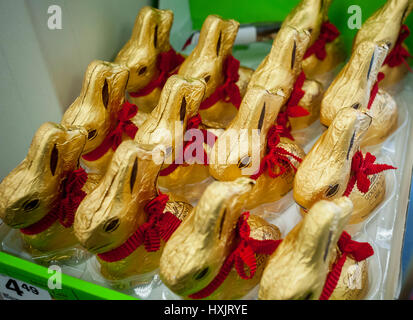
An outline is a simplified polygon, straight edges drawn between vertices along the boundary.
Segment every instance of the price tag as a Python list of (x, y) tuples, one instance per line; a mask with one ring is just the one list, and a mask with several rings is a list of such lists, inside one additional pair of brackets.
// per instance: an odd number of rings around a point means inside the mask
[(6, 276), (0, 274), (0, 296), (5, 300), (52, 300), (52, 299), (48, 291), (34, 286), (19, 280)]

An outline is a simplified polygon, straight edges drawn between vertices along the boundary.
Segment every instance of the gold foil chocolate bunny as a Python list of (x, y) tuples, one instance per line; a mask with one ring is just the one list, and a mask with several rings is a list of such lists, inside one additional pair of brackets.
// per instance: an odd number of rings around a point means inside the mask
[(407, 62), (407, 58), (411, 57), (406, 45), (402, 42), (409, 36), (410, 32), (406, 25), (402, 25), (412, 9), (413, 5), (412, 0), (388, 0), (385, 4), (370, 17), (366, 20), (354, 39), (353, 48), (355, 48), (365, 41), (386, 42), (389, 47), (388, 54), (380, 70), (385, 76), (383, 80), (380, 84), (380, 87), (385, 89), (389, 88), (404, 78), (408, 71), (411, 70)]
[[(201, 134), (200, 150), (196, 149), (194, 150), (203, 157), (198, 162), (188, 165), (188, 159), (191, 155), (189, 151), (187, 130), (192, 129), (196, 129), (201, 125), (198, 113), (199, 106), (204, 96), (206, 86), (204, 81), (191, 78), (185, 78), (179, 75), (175, 75), (170, 77), (164, 87), (157, 107), (153, 110), (148, 119), (141, 127), (135, 139), (138, 143), (145, 144), (160, 144), (167, 147), (166, 153), (170, 158), (171, 162), (164, 165), (159, 177), (159, 185), (170, 190), (174, 190), (174, 194), (180, 193), (179, 188), (188, 184), (192, 184), (203, 181), (210, 175), (204, 157), (205, 152), (203, 144), (204, 140), (204, 132), (207, 139), (207, 132), (203, 129), (197, 131)], [(195, 189), (190, 194), (184, 196), (192, 199), (192, 193), (198, 193)], [(213, 136), (210, 143), (214, 142)]]
[(48, 255), (70, 247), (78, 243), (71, 227), (76, 209), (82, 199), (92, 186), (89, 182), (85, 185), (88, 176), (83, 169), (79, 168), (79, 160), (87, 140), (87, 131), (82, 128), (66, 129), (54, 123), (47, 122), (38, 129), (33, 139), (26, 158), (4, 178), (0, 185), (0, 218), (8, 225), (16, 229), (20, 229), (24, 244), (30, 253), (34, 256)]
[[(359, 145), (368, 129), (372, 118), (365, 112), (352, 108), (344, 108), (339, 112), (326, 132), (324, 132), (304, 159), (297, 171), (294, 181), (293, 195), (295, 200), (304, 214), (316, 202), (323, 199), (334, 199), (343, 195), (350, 197), (354, 204), (354, 209), (349, 223), (356, 223), (366, 218), (371, 211), (381, 202), (385, 193), (385, 180), (383, 174), (378, 171), (363, 168), (369, 162), (372, 169), (375, 158), (368, 156), (367, 163), (359, 150)], [(367, 189), (357, 181), (357, 188), (353, 188), (356, 181), (355, 179), (360, 177), (359, 170), (364, 174), (373, 175), (362, 180), (368, 184)]]
[[(279, 229), (261, 218), (247, 213), (241, 213), (246, 194), (250, 191), (254, 181), (247, 178), (240, 178), (231, 182), (214, 182), (208, 186), (197, 205), (186, 219), (172, 236), (166, 245), (160, 261), (160, 276), (165, 285), (177, 294), (185, 298), (198, 299), (236, 299), (241, 298), (251, 290), (258, 283), (268, 255), (274, 250), (280, 237)], [(244, 269), (244, 263), (250, 269), (248, 274)], [(250, 254), (241, 254), (246, 251)]]
[(210, 127), (219, 128), (225, 128), (234, 117), (238, 110), (241, 101), (241, 97), (245, 94), (246, 89), (253, 70), (244, 67), (240, 67), (239, 61), (232, 57), (232, 49), (239, 27), (239, 23), (233, 20), (226, 20), (214, 15), (210, 15), (206, 19), (201, 29), (198, 44), (179, 68), (178, 74), (187, 77), (204, 79), (207, 85), (205, 95), (200, 107), (200, 113), (203, 123)]
[[(216, 141), (210, 153), (211, 160), (209, 167), (210, 173), (215, 179), (223, 181), (232, 181), (244, 175), (256, 179), (256, 183), (247, 197), (246, 208), (252, 209), (261, 204), (277, 201), (291, 190), (296, 168), (299, 164), (299, 159), (305, 155), (301, 148), (294, 142), (286, 138), (280, 138), (274, 124), (279, 111), (285, 100), (284, 96), (277, 94), (273, 94), (259, 87), (251, 87), (247, 91), (237, 115), (228, 128)], [(272, 168), (266, 168), (269, 162)]]
[(303, 70), (305, 74), (309, 79), (316, 80), (322, 84), (325, 91), (332, 79), (332, 72), (345, 58), (344, 49), (339, 36), (340, 32), (337, 29), (328, 19), (328, 10), (333, 0), (302, 0), (285, 19), (282, 26), (289, 25), (304, 30), (308, 30), (311, 35), (311, 40), (304, 56), (302, 63)]
[(142, 8), (136, 18), (131, 37), (118, 54), (115, 60), (116, 63), (125, 65), (129, 69), (130, 73), (127, 88), (132, 102), (136, 104), (141, 112), (138, 118), (144, 114), (151, 112), (158, 102), (162, 88), (166, 80), (177, 68), (183, 61), (184, 57), (176, 53), (170, 44), (169, 39), (170, 31), (173, 21), (173, 12), (169, 10), (161, 10), (146, 6)]
[(393, 98), (386, 92), (379, 88), (379, 83), (383, 78), (383, 74), (379, 72), (388, 51), (388, 46), (385, 42), (378, 43), (370, 41), (366, 41), (361, 43), (355, 48), (349, 61), (332, 83), (324, 95), (321, 105), (320, 120), (324, 125), (329, 126), (340, 108), (352, 107), (367, 111), (372, 118), (372, 123), (361, 144), (363, 146), (376, 144), (384, 141), (394, 130), (397, 123), (397, 107)]
[(291, 131), (302, 129), (310, 125), (319, 118), (321, 98), (324, 91), (328, 86), (331, 80), (332, 71), (344, 58), (343, 50), (340, 45), (338, 37), (339, 33), (333, 24), (327, 21), (328, 17), (327, 14), (331, 1), (311, 0), (302, 0), (285, 19), (282, 26), (290, 26), (300, 30), (306, 30), (310, 33), (311, 38), (301, 63), (303, 71), (297, 79), (293, 89), (292, 95), (287, 103), (287, 110), (282, 112), (278, 121), (284, 122), (288, 122), (291, 127)]
[(294, 140), (290, 132), (308, 126), (318, 118), (320, 103), (322, 92), (322, 87), (318, 82), (306, 79), (306, 75), (302, 72), (301, 63), (305, 52), (310, 40), (310, 34), (307, 30), (299, 29), (287, 25), (280, 29), (275, 39), (270, 53), (263, 61), (252, 76), (248, 88), (250, 88), (256, 85), (261, 86), (271, 92), (285, 97), (284, 105), (279, 114), (276, 123), (285, 128), (281, 136)]
[(84, 127), (88, 133), (87, 142), (83, 152), (82, 162), (87, 166), (90, 171), (103, 175), (107, 167), (113, 154), (113, 150), (122, 139), (127, 137), (132, 138), (137, 129), (129, 120), (137, 113), (137, 107), (125, 102), (125, 91), (129, 75), (129, 70), (125, 67), (117, 64), (96, 60), (90, 63), (86, 71), (80, 95), (76, 99), (66, 111), (63, 116), (61, 123), (64, 127), (77, 126)]
[[(366, 259), (374, 253), (369, 243), (360, 243), (353, 241), (347, 233), (342, 232), (352, 212), (353, 204), (348, 198), (343, 197), (330, 201), (322, 200), (314, 204), (307, 215), (287, 235), (269, 259), (263, 273), (260, 284), (259, 299), (283, 300), (292, 299), (315, 299), (326, 300), (330, 298), (335, 299), (359, 299), (363, 298), (368, 286), (367, 281), (367, 263)], [(356, 269), (358, 273), (357, 285), (353, 286), (354, 282), (345, 281), (353, 275)]]
[(106, 173), (98, 185), (84, 200), (77, 210), (74, 226), (76, 236), (85, 248), (98, 256), (101, 272), (104, 277), (111, 280), (125, 279), (131, 276), (147, 273), (157, 268), (164, 243), (186, 215), (192, 207), (183, 201), (176, 201), (164, 194), (160, 194), (157, 188), (157, 178), (164, 159), (154, 159), (155, 151), (154, 146), (140, 145), (133, 141), (125, 141), (117, 149)]

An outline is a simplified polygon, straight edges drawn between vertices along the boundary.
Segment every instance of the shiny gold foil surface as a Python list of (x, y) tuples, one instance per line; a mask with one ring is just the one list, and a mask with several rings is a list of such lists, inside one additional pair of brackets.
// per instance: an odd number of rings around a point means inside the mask
[(308, 78), (318, 81), (322, 86), (324, 91), (326, 90), (334, 78), (335, 73), (335, 69), (338, 68), (341, 63), (345, 62), (346, 56), (344, 44), (341, 37), (337, 37), (333, 42), (327, 43), (325, 47), (327, 54), (325, 60), (320, 60), (314, 55), (312, 55), (303, 60), (302, 65), (303, 70)]
[[(88, 138), (83, 154), (87, 153), (93, 150), (101, 144), (107, 135), (117, 124), (118, 113), (125, 100), (125, 91), (129, 75), (129, 71), (126, 67), (116, 64), (98, 60), (90, 62), (85, 74), (80, 94), (66, 111), (63, 116), (61, 123), (64, 127), (77, 126), (84, 127), (88, 133)], [(114, 153), (111, 148), (107, 153), (95, 161), (87, 161), (82, 158), (81, 160), (90, 171), (99, 174), (104, 174)]]
[(323, 92), (322, 84), (317, 81), (313, 80), (305, 80), (302, 88), (305, 92), (304, 97), (300, 100), (299, 105), (303, 108), (308, 111), (309, 114), (307, 116), (299, 117), (293, 117), (289, 118), (291, 125), (292, 131), (301, 129), (305, 128), (309, 126), (313, 123), (319, 118), (320, 112), (321, 101), (323, 96), (324, 90)]
[[(365, 260), (358, 262), (353, 259), (348, 255), (344, 264), (336, 287), (330, 296), (329, 300), (360, 300), (364, 299), (367, 293), (369, 284), (368, 279), (368, 262), (369, 261)], [(335, 249), (338, 254), (340, 252), (338, 248)]]
[[(40, 127), (34, 136), (27, 155), (23, 161), (4, 178), (0, 185), (0, 218), (8, 225), (13, 228), (19, 229), (27, 227), (37, 222), (47, 215), (53, 207), (59, 195), (60, 187), (68, 171), (72, 171), (78, 168), (80, 156), (86, 143), (87, 133), (83, 128), (76, 128), (66, 129), (59, 125), (48, 121)], [(24, 244), (29, 251), (39, 255), (69, 247), (77, 243), (72, 228), (64, 228), (57, 222), (45, 231), (35, 235), (22, 235)]]
[(353, 51), (349, 61), (336, 77), (325, 93), (321, 103), (320, 120), (325, 126), (329, 126), (337, 114), (340, 109), (348, 107), (358, 108), (363, 110), (367, 109), (368, 104), (370, 97), (371, 90), (376, 81), (378, 73), (387, 54), (389, 48), (385, 42), (378, 43), (368, 40), (359, 44)]
[[(217, 88), (225, 82), (224, 63), (228, 56), (232, 55), (232, 49), (239, 27), (239, 23), (234, 20), (225, 20), (218, 16), (214, 15), (210, 15), (205, 20), (200, 33), (198, 43), (191, 53), (180, 67), (178, 74), (187, 77), (204, 79), (206, 83), (206, 87), (204, 99), (212, 95)], [(226, 128), (237, 112), (237, 108), (230, 103), (220, 101), (209, 108), (200, 111), (203, 123), (209, 127), (218, 128)], [(246, 88), (253, 71), (251, 68), (240, 67), (239, 71), (240, 77), (237, 84), (239, 86), (242, 97), (245, 94)]]
[[(341, 196), (346, 189), (349, 180), (352, 158), (355, 152), (359, 150), (359, 146), (371, 123), (371, 117), (366, 113), (353, 108), (343, 108), (337, 115), (328, 129), (321, 135), (300, 165), (294, 178), (293, 196), (298, 205), (307, 210), (313, 206), (318, 201), (324, 199), (333, 199)], [(354, 202), (354, 207), (357, 208), (358, 204)]]
[[(311, 39), (308, 45), (309, 48), (319, 37), (321, 27), (324, 21), (328, 20), (328, 11), (332, 1), (314, 0), (302, 0), (290, 13), (284, 20), (282, 27), (291, 26), (301, 30), (308, 30), (311, 36)], [(345, 60), (345, 50), (339, 37), (332, 42), (326, 44), (327, 57), (323, 60), (319, 60), (314, 54), (302, 61), (302, 68), (309, 80), (317, 80), (326, 89), (331, 81), (332, 79), (332, 72), (339, 64)]]
[(324, 200), (316, 202), (311, 208), (308, 215), (291, 230), (268, 260), (260, 282), (259, 299), (269, 300), (318, 299), (322, 291), (330, 267), (331, 259), (336, 255), (336, 244), (350, 216), (353, 206), (352, 202), (348, 198), (344, 197), (329, 201)]
[[(361, 43), (365, 41), (373, 41), (378, 42), (385, 41), (389, 46), (389, 52), (393, 49), (399, 36), (400, 28), (411, 11), (413, 7), (413, 4), (411, 0), (388, 0), (385, 4), (364, 22), (353, 41), (353, 48), (355, 48)], [(402, 64), (399, 66), (391, 68), (387, 66), (383, 66), (380, 71), (384, 73), (386, 77), (384, 79), (380, 84), (380, 87), (386, 89), (391, 87), (402, 79), (407, 73), (406, 65)]]
[[(151, 80), (159, 75), (159, 71), (157, 67), (157, 61), (160, 53), (169, 51), (171, 47), (170, 45), (169, 38), (174, 16), (172, 10), (164, 10), (156, 9), (145, 5), (140, 11), (136, 18), (131, 37), (118, 54), (115, 60), (116, 63), (125, 65), (130, 72), (127, 88), (127, 92), (136, 92), (145, 87)], [(139, 107), (140, 113), (147, 113), (151, 112), (158, 102), (162, 88), (155, 88), (149, 95), (135, 98), (130, 97), (130, 100)]]
[[(158, 173), (162, 165), (162, 160), (158, 165), (153, 158), (155, 145), (140, 145), (133, 141), (124, 141), (115, 152), (107, 172), (95, 190), (86, 197), (77, 210), (74, 226), (75, 233), (80, 242), (86, 249), (95, 254), (109, 251), (120, 246), (148, 219), (144, 209), (145, 205), (158, 195), (157, 184)], [(147, 273), (157, 268), (162, 249), (155, 252), (148, 252), (141, 245), (133, 253), (123, 260), (108, 263), (98, 258), (103, 276), (110, 280), (123, 279), (135, 275)], [(170, 211), (182, 220), (190, 210), (191, 206), (183, 201), (170, 198), (165, 210)]]
[(394, 99), (390, 94), (380, 88), (371, 107), (368, 111), (367, 111), (372, 118), (372, 122), (368, 130), (361, 143), (361, 147), (379, 144), (384, 142), (390, 134), (394, 132), (397, 127), (398, 117), (398, 110), (397, 105)]
[[(250, 178), (240, 178), (231, 182), (214, 182), (207, 188), (197, 205), (192, 211), (189, 216), (174, 233), (166, 245), (160, 261), (160, 275), (163, 282), (175, 293), (185, 298), (207, 286), (218, 273), (223, 263), (235, 246), (235, 236), (236, 224), (241, 213), (247, 195), (254, 183)], [(251, 280), (244, 280), (240, 278), (235, 270), (231, 270), (227, 278), (207, 299), (236, 299), (242, 297), (258, 284), (267, 256), (257, 255), (257, 272)], [(251, 231), (250, 236), (258, 240), (271, 239), (279, 239), (281, 235), (277, 227), (271, 225), (261, 218), (251, 215), (248, 221)]]
[(372, 182), (367, 193), (363, 193), (358, 190), (357, 185), (355, 186), (349, 196), (354, 204), (354, 209), (351, 217), (348, 224), (354, 224), (359, 223), (365, 220), (372, 212), (383, 200), (385, 196), (386, 188), (386, 182), (385, 178), (384, 173), (377, 173), (379, 174), (372, 175), (367, 178)]
[[(160, 144), (166, 147), (165, 152), (169, 161), (164, 164), (163, 168), (166, 168), (175, 158), (178, 152), (182, 152), (182, 148), (188, 120), (198, 113), (199, 106), (204, 96), (206, 86), (204, 81), (192, 78), (185, 78), (179, 75), (174, 75), (167, 80), (158, 104), (140, 128), (135, 138), (138, 143), (151, 144)], [(179, 188), (188, 184), (200, 182), (209, 176), (208, 167), (200, 164), (187, 165), (183, 164), (170, 174), (159, 178), (159, 185), (164, 188), (171, 189)]]
[(301, 71), (301, 63), (305, 52), (308, 46), (311, 37), (308, 31), (304, 30), (300, 30), (287, 26), (280, 29), (273, 43), (270, 53), (264, 59), (253, 74), (247, 88), (255, 86), (260, 86), (274, 94), (278, 95), (285, 98), (284, 104), (287, 101), (292, 91), (296, 79)]
[[(257, 86), (248, 89), (247, 93), (243, 100), (238, 113), (227, 129), (217, 140), (211, 151), (210, 156), (212, 162), (209, 166), (209, 171), (214, 178), (221, 181), (232, 181), (242, 176), (247, 176), (255, 174), (258, 171), (261, 160), (265, 155), (267, 143), (266, 137), (270, 128), (274, 123), (279, 111), (286, 98), (277, 94), (273, 94), (262, 88)], [(258, 178), (255, 185), (248, 195), (248, 200), (246, 204), (246, 209), (252, 209), (261, 204), (277, 201), (291, 190), (295, 173), (293, 169), (291, 168), (282, 175), (276, 178), (272, 178), (265, 172)], [(282, 137), (279, 146), (289, 152), (301, 158), (305, 155), (303, 150), (294, 142)], [(300, 166), (297, 160), (291, 158), (291, 160), (296, 167)]]

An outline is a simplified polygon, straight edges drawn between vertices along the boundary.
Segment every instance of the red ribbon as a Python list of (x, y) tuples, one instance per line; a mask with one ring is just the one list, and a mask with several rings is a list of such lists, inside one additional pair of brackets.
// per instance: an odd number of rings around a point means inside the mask
[(350, 235), (344, 231), (341, 235), (339, 240), (338, 245), (341, 255), (333, 266), (327, 277), (321, 294), (319, 300), (328, 300), (336, 287), (342, 271), (342, 268), (346, 260), (349, 255), (358, 262), (362, 261), (373, 255), (374, 251), (370, 244), (366, 242), (359, 242), (352, 240)]
[(82, 168), (67, 173), (66, 176), (61, 185), (61, 189), (56, 203), (47, 215), (37, 222), (25, 228), (19, 229), (23, 234), (30, 235), (34, 235), (42, 232), (46, 230), (58, 220), (63, 227), (67, 228), (71, 227), (73, 224), (76, 211), (80, 203), (87, 194), (82, 189), (87, 180), (88, 176), (84, 169)]
[(147, 252), (154, 252), (159, 250), (161, 246), (161, 240), (168, 241), (170, 237), (180, 224), (181, 220), (168, 211), (164, 212), (166, 204), (169, 199), (168, 195), (160, 193), (156, 198), (147, 203), (144, 209), (148, 216), (148, 220), (137, 229), (131, 237), (122, 245), (105, 253), (98, 254), (99, 258), (107, 262), (115, 262), (124, 259), (134, 252), (139, 246), (143, 244)]
[(305, 73), (302, 71), (295, 82), (293, 90), (289, 99), (286, 104), (285, 110), (279, 113), (277, 117), (277, 124), (281, 129), (280, 134), (282, 137), (286, 137), (292, 140), (295, 140), (291, 134), (291, 124), (289, 118), (294, 118), (306, 116), (310, 114), (307, 110), (300, 106), (299, 107), (299, 103), (305, 94), (305, 92), (302, 88), (303, 84), (306, 79)]
[(340, 34), (339, 30), (335, 26), (335, 25), (328, 21), (327, 21), (322, 24), (319, 36), (317, 40), (308, 48), (305, 54), (303, 60), (314, 54), (319, 60), (323, 60), (326, 58), (327, 54), (325, 47), (327, 43), (333, 42)]
[[(201, 141), (197, 140), (195, 135), (192, 137), (190, 141), (186, 141), (183, 148), (182, 155), (186, 155), (186, 150), (192, 145), (198, 143), (209, 143), (211, 148), (215, 142), (217, 138), (214, 134), (210, 132), (205, 129), (200, 129), (203, 135), (203, 140)], [(166, 176), (170, 174), (178, 168), (183, 162), (182, 156), (177, 159), (175, 158), (174, 162), (167, 167), (161, 170), (159, 174), (161, 176)], [(204, 158), (200, 159), (196, 152), (199, 148), (195, 147), (191, 155), (190, 159), (184, 159), (187, 161), (191, 159), (197, 159), (197, 163), (201, 163), (205, 165), (209, 163), (207, 154), (205, 150), (202, 145), (203, 153), (203, 157)], [(188, 120), (187, 126), (187, 130), (193, 129), (197, 129), (201, 125), (202, 121), (201, 116), (198, 114)], [(213, 143), (210, 142), (213, 141)]]
[(145, 96), (149, 94), (156, 88), (162, 88), (166, 82), (167, 79), (173, 74), (177, 67), (181, 65), (185, 59), (182, 55), (178, 54), (172, 47), (169, 51), (160, 53), (157, 60), (157, 67), (159, 71), (159, 75), (151, 80), (145, 87), (136, 92), (130, 92), (129, 95), (133, 97), (140, 97)]
[[(302, 159), (289, 152), (283, 148), (279, 147), (278, 145), (280, 141), (280, 133), (284, 129), (279, 126), (272, 126), (269, 130), (267, 137), (267, 153), (261, 161), (259, 171), (255, 174), (249, 177), (255, 180), (268, 169), (268, 175), (272, 178), (276, 178), (280, 176), (286, 172), (291, 166), (295, 172), (297, 169), (292, 162), (288, 157), (289, 156), (301, 163)], [(273, 171), (274, 166), (279, 168), (279, 172), (277, 173)]]
[(381, 72), (379, 72), (377, 78), (377, 80), (373, 86), (371, 92), (367, 109), (370, 109), (374, 101), (379, 89), (379, 83), (385, 78), (385, 74)]
[(404, 63), (411, 72), (412, 72), (412, 70), (406, 60), (411, 57), (411, 54), (402, 45), (405, 39), (410, 35), (410, 31), (407, 25), (402, 25), (401, 29), (400, 30), (398, 38), (395, 45), (392, 50), (387, 56), (383, 64), (384, 65), (389, 65), (389, 67), (396, 67)]
[(239, 88), (236, 83), (239, 79), (239, 72), (240, 62), (231, 55), (226, 58), (223, 67), (223, 71), (225, 78), (225, 80), (223, 84), (217, 87), (215, 91), (207, 98), (202, 102), (200, 106), (200, 110), (207, 109), (215, 104), (221, 100), (232, 103), (238, 110), (241, 103), (241, 96)]
[(357, 182), (357, 187), (362, 193), (366, 193), (369, 189), (371, 183), (367, 176), (373, 175), (389, 169), (396, 169), (398, 168), (385, 164), (374, 164), (376, 157), (368, 152), (367, 151), (366, 155), (364, 159), (361, 151), (357, 151), (352, 159), (351, 172), (351, 176), (346, 189), (343, 196), (349, 196), (355, 185)]
[[(234, 267), (241, 278), (247, 280), (252, 278), (255, 274), (257, 265), (256, 260), (256, 254), (260, 254), (271, 255), (276, 249), (282, 240), (257, 240), (250, 237), (250, 228), (247, 222), (249, 216), (249, 212), (244, 212), (240, 217), (237, 224), (237, 234), (239, 238), (239, 242), (237, 246), (229, 255), (225, 260), (217, 276), (203, 289), (193, 294), (189, 295), (190, 298), (195, 299), (202, 299), (207, 297), (213, 293), (225, 280), (233, 267)], [(249, 275), (245, 270), (245, 265), (249, 270)]]
[(127, 134), (133, 140), (138, 130), (138, 128), (130, 119), (134, 117), (137, 114), (138, 110), (137, 106), (126, 101), (123, 104), (121, 109), (118, 113), (118, 123), (116, 127), (110, 132), (108, 134), (103, 141), (97, 148), (90, 152), (82, 156), (85, 160), (90, 161), (95, 161), (101, 157), (111, 148), (115, 151), (122, 141), (123, 133)]

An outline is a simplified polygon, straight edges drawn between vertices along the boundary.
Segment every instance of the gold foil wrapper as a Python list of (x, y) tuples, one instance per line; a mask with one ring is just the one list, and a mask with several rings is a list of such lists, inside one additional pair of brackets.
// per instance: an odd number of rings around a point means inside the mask
[(330, 201), (323, 200), (314, 204), (310, 210), (308, 215), (291, 230), (268, 260), (260, 282), (259, 299), (270, 300), (311, 299), (318, 299), (321, 294), (330, 266), (332, 258), (336, 255), (336, 244), (350, 216), (353, 206), (352, 201), (345, 197)]
[[(80, 242), (86, 249), (95, 254), (107, 252), (122, 245), (148, 218), (144, 208), (147, 203), (157, 196), (157, 177), (163, 162), (157, 163), (154, 159), (155, 145), (140, 145), (133, 141), (124, 141), (115, 152), (107, 172), (93, 192), (86, 197), (77, 210), (74, 226), (75, 233)], [(106, 262), (98, 258), (103, 276), (110, 280), (116, 280), (150, 272), (158, 267), (159, 260), (163, 247), (163, 243), (161, 249), (155, 252), (147, 252), (143, 246), (138, 247), (133, 253), (126, 258), (115, 262)], [(165, 210), (170, 211), (182, 220), (192, 207), (182, 200), (175, 200), (171, 195)]]
[(389, 48), (385, 42), (377, 43), (373, 41), (364, 41), (357, 46), (353, 51), (350, 59), (334, 80), (325, 93), (321, 103), (320, 120), (325, 126), (329, 126), (337, 114), (340, 109), (350, 107), (366, 110), (369, 102), (371, 90), (376, 81), (379, 70), (388, 52)]
[[(27, 155), (23, 161), (4, 178), (0, 185), (0, 218), (10, 227), (18, 229), (25, 228), (39, 221), (50, 212), (59, 196), (60, 187), (68, 171), (72, 171), (78, 168), (79, 160), (86, 143), (87, 133), (83, 128), (76, 128), (66, 129), (55, 123), (47, 122), (40, 127), (34, 136)], [(64, 228), (57, 221), (48, 229), (35, 235), (21, 235), (28, 251), (40, 255), (48, 252), (55, 251), (69, 247), (77, 243), (72, 228)]]
[[(205, 20), (201, 29), (198, 42), (196, 46), (180, 67), (178, 74), (187, 77), (202, 79), (206, 81), (206, 88), (203, 100), (213, 94), (218, 87), (225, 82), (224, 63), (228, 56), (232, 55), (232, 49), (239, 27), (239, 23), (231, 19), (225, 20), (218, 16), (214, 15), (210, 15)], [(208, 109), (200, 110), (200, 114), (205, 125), (215, 128), (226, 128), (237, 112), (237, 108), (230, 103), (219, 101)], [(241, 66), (239, 70), (240, 77), (237, 84), (239, 86), (242, 97), (245, 94), (246, 88), (253, 70)]]
[[(220, 135), (210, 153), (211, 163), (209, 166), (210, 173), (216, 179), (222, 181), (232, 181), (243, 176), (255, 174), (258, 170), (260, 165), (261, 159), (265, 156), (267, 143), (266, 137), (271, 126), (274, 124), (279, 111), (285, 100), (285, 98), (276, 94), (272, 94), (260, 87), (253, 87), (248, 89), (247, 93), (242, 102), (239, 112), (226, 131)], [(248, 196), (248, 200), (246, 204), (246, 209), (252, 209), (261, 204), (276, 201), (289, 192), (292, 188), (293, 181), (295, 172), (291, 167), (286, 173), (276, 178), (272, 178), (265, 172), (258, 178), (255, 185), (252, 189)], [(279, 146), (289, 152), (301, 158), (305, 155), (303, 151), (296, 143), (285, 138), (281, 138)], [(298, 167), (299, 163), (294, 159), (290, 158), (294, 165)]]
[[(206, 190), (197, 204), (188, 217), (175, 232), (166, 245), (160, 261), (160, 275), (163, 282), (175, 293), (185, 298), (207, 286), (218, 273), (224, 261), (233, 249), (235, 244), (235, 236), (236, 225), (239, 218), (248, 193), (255, 182), (249, 178), (240, 178), (231, 182), (213, 182)], [(257, 255), (257, 272), (251, 280), (244, 280), (239, 277), (235, 270), (231, 270), (225, 281), (206, 299), (236, 299), (242, 297), (258, 284), (260, 276), (265, 265), (267, 255)], [(258, 240), (271, 239), (279, 239), (281, 235), (277, 227), (271, 225), (261, 218), (251, 215), (248, 221), (251, 231), (250, 236)]]
[[(389, 52), (393, 49), (399, 36), (400, 28), (403, 24), (413, 8), (413, 3), (409, 0), (389, 0), (379, 9), (363, 23), (362, 27), (357, 33), (353, 43), (353, 48), (356, 48), (361, 42), (368, 41), (380, 42), (385, 41), (389, 46)], [(383, 67), (379, 70), (385, 74), (384, 80), (380, 83), (380, 87), (384, 89), (388, 89), (401, 80), (406, 75), (408, 70), (404, 63), (400, 65), (392, 68), (387, 65)], [(408, 48), (404, 45), (406, 49)]]
[(293, 195), (296, 202), (303, 208), (308, 210), (314, 204), (318, 201), (323, 199), (327, 200), (336, 198), (342, 195), (346, 189), (350, 176), (350, 172), (352, 159), (355, 152), (359, 150), (359, 146), (371, 123), (371, 118), (367, 113), (351, 108), (343, 108), (337, 115), (328, 129), (321, 135), (300, 165), (294, 179)]
[(337, 285), (335, 289), (331, 295), (329, 300), (362, 300), (366, 296), (368, 289), (368, 262), (369, 261), (365, 260), (358, 262), (353, 259), (348, 255), (343, 266)]
[[(290, 13), (283, 21), (282, 27), (291, 26), (301, 30), (308, 30), (311, 35), (311, 38), (307, 48), (311, 46), (319, 38), (321, 27), (324, 21), (328, 20), (328, 11), (332, 1), (314, 0), (302, 0)], [(338, 38), (331, 42), (326, 44), (327, 57), (323, 60), (319, 60), (314, 54), (302, 61), (302, 67), (308, 79), (315, 80), (322, 84), (322, 88), (326, 89), (332, 80), (333, 71), (339, 64), (345, 60), (345, 54), (344, 47), (340, 38)], [(315, 112), (314, 114), (318, 116)]]
[(372, 122), (368, 130), (361, 143), (362, 148), (366, 146), (374, 145), (382, 143), (388, 138), (390, 134), (394, 132), (397, 126), (398, 116), (398, 110), (397, 105), (395, 101), (390, 94), (381, 89), (379, 89), (374, 101), (371, 106), (371, 108), (367, 111), (372, 118)]
[[(85, 74), (81, 91), (79, 95), (64, 114), (61, 123), (64, 127), (80, 126), (86, 129), (88, 133), (86, 146), (83, 152), (85, 154), (97, 148), (103, 141), (108, 134), (117, 124), (118, 114), (125, 100), (125, 91), (129, 75), (129, 70), (125, 67), (117, 64), (96, 60), (89, 64)], [(104, 174), (110, 162), (113, 155), (113, 150), (109, 149), (107, 153), (100, 158), (94, 161), (87, 161), (82, 158), (82, 163), (87, 167), (89, 172), (93, 172), (99, 174)]]
[[(173, 163), (174, 159), (178, 159), (178, 152), (183, 152), (183, 148), (179, 149), (183, 144), (188, 120), (197, 114), (201, 102), (205, 92), (205, 81), (191, 78), (185, 78), (179, 75), (174, 75), (167, 80), (158, 104), (144, 123), (140, 128), (135, 138), (138, 143), (149, 144), (159, 144), (165, 146), (165, 151), (168, 161), (164, 164), (163, 169)], [(169, 175), (160, 177), (159, 181), (159, 185), (164, 188), (172, 190), (183, 187), (188, 184), (198, 183), (206, 179), (209, 175), (207, 166), (194, 164), (192, 165), (183, 164)]]
[[(115, 62), (126, 66), (130, 72), (126, 90), (129, 92), (136, 92), (145, 87), (153, 79), (159, 75), (157, 64), (158, 57), (160, 53), (169, 51), (171, 48), (169, 38), (174, 16), (172, 10), (164, 10), (156, 9), (145, 5), (140, 11), (136, 18), (131, 37), (117, 55)], [(138, 106), (140, 111), (138, 115), (142, 113), (149, 113), (154, 109), (158, 102), (162, 88), (155, 88), (151, 93), (145, 96), (136, 98), (130, 97), (130, 101)]]

